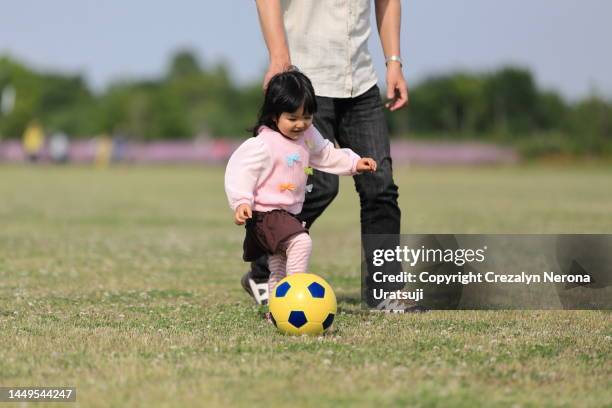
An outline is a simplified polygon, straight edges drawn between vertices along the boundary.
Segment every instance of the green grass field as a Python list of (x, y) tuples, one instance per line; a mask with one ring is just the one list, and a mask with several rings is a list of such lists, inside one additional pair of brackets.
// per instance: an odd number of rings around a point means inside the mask
[[(350, 177), (343, 179), (338, 199), (313, 227), (312, 271), (325, 277), (333, 285), (340, 300), (334, 333), (318, 338), (296, 338), (279, 335), (241, 289), (238, 280), (247, 268), (241, 260), (242, 228), (234, 226), (223, 191), (221, 168), (171, 167), (121, 167), (106, 169), (79, 167), (0, 167), (0, 386), (77, 386), (77, 403), (65, 406), (161, 407), (166, 406), (380, 406), (463, 407), (486, 406), (612, 406), (612, 318), (609, 312), (583, 311), (489, 311), (431, 312), (419, 315), (386, 315), (362, 313), (359, 308), (359, 205)], [(526, 166), (507, 168), (398, 168), (396, 173), (403, 216), (402, 231), (408, 233), (612, 233), (612, 168), (595, 166), (563, 167)]]

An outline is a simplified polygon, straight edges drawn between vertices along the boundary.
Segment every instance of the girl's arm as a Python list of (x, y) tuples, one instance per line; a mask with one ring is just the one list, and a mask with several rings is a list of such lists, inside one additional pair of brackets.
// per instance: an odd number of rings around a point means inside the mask
[(348, 148), (338, 149), (328, 140), (324, 139), (314, 125), (309, 128), (304, 136), (306, 138), (306, 142), (310, 149), (310, 165), (315, 169), (334, 174), (341, 175), (354, 175), (358, 173), (357, 166), (361, 159), (358, 155)]
[(229, 160), (226, 168), (225, 177), (225, 191), (231, 208), (235, 211), (241, 204), (247, 204), (249, 207), (253, 207), (253, 194), (260, 176), (262, 174), (271, 167), (271, 158), (266, 146), (260, 139), (253, 137), (244, 142), (232, 155)]

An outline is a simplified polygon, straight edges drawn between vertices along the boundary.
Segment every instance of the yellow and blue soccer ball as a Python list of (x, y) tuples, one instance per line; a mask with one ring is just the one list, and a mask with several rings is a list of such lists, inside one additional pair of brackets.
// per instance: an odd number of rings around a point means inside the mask
[(281, 280), (273, 290), (269, 298), (269, 309), (272, 321), (281, 332), (293, 335), (317, 335), (321, 334), (330, 328), (337, 312), (337, 304), (335, 295), (330, 285), (322, 278), (314, 274), (296, 273)]

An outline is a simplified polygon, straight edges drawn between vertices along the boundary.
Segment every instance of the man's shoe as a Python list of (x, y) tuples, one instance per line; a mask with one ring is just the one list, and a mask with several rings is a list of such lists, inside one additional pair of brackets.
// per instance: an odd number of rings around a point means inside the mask
[(241, 284), (245, 291), (254, 299), (257, 304), (262, 305), (267, 305), (269, 296), (268, 291), (268, 284), (267, 280), (253, 279), (250, 269), (241, 279)]
[(378, 304), (375, 308), (370, 310), (374, 312), (395, 313), (421, 313), (426, 312), (429, 310), (427, 307), (420, 305), (416, 302), (412, 300), (408, 299), (385, 299)]

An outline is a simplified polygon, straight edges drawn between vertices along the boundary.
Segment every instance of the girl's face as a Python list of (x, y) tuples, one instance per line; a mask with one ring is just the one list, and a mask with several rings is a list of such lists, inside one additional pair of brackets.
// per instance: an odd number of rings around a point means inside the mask
[(278, 128), (283, 135), (293, 140), (297, 140), (303, 135), (304, 131), (311, 126), (313, 119), (313, 115), (308, 113), (304, 113), (304, 107), (302, 106), (296, 111), (291, 113), (289, 112), (283, 112), (279, 117), (276, 122)]

